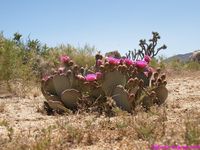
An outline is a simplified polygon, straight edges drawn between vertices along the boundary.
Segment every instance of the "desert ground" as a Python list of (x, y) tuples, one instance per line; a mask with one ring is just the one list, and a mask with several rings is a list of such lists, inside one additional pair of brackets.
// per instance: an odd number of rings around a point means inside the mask
[(78, 113), (72, 114), (70, 113), (62, 115), (47, 115), (42, 109), (44, 99), (39, 90), (32, 94), (23, 98), (10, 95), (3, 95), (1, 92), (0, 105), (0, 150), (34, 149), (38, 150), (49, 149), (85, 149), (145, 149), (149, 149), (154, 145), (166, 145), (170, 146), (175, 145), (200, 145), (200, 72), (190, 72), (186, 73), (180, 73), (175, 75), (172, 73), (168, 73), (167, 80), (168, 82), (167, 87), (170, 92), (165, 104), (159, 107), (154, 105), (148, 113), (137, 107), (134, 114), (130, 114), (116, 109), (116, 115), (113, 117), (100, 116), (94, 113)]

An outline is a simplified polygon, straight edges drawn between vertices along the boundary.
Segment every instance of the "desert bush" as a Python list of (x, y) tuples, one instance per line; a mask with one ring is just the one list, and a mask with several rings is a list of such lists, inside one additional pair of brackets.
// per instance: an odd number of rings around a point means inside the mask
[[(35, 77), (35, 75), (33, 71), (33, 63), (36, 63), (30, 59), (33, 59), (35, 57), (32, 53), (26, 54), (21, 44), (15, 42), (15, 41), (8, 39), (7, 39), (2, 36), (1, 37), (1, 41), (0, 54), (1, 52), (0, 61), (0, 73), (1, 71), (0, 77), (0, 81), (2, 82), (6, 82), (8, 86), (9, 90), (11, 90), (10, 82), (15, 81), (20, 81), (18, 80), (25, 82), (26, 80), (26, 84), (23, 85), (28, 85), (29, 80), (30, 81), (34, 81)], [(24, 62), (24, 58), (27, 58), (31, 60), (26, 62)]]
[(93, 54), (95, 52), (95, 48), (88, 45), (86, 45), (83, 47), (76, 48), (70, 45), (71, 44), (56, 46), (58, 47), (48, 47), (45, 43), (44, 45), (37, 39), (30, 39), (30, 36), (24, 43), (22, 40), (22, 35), (18, 33), (15, 33), (12, 39), (5, 38), (2, 32), (0, 38), (0, 72), (1, 70), (0, 79), (1, 82), (6, 82), (8, 86), (9, 90), (13, 90), (17, 87), (13, 87), (12, 89), (11, 84), (14, 83), (14, 85), (20, 83), (21, 87), (25, 87), (35, 85), (39, 85), (39, 81), (40, 81), (42, 76), (51, 72), (53, 68), (59, 67), (59, 56), (63, 54), (67, 54), (77, 62), (81, 66), (87, 66), (85, 65), (91, 66), (95, 61)]
[(168, 67), (175, 71), (179, 71), (183, 70), (184, 66), (184, 63), (182, 62), (178, 59), (176, 60), (176, 59), (169, 62), (168, 63)]
[(160, 69), (164, 70), (166, 69), (166, 65), (168, 65), (164, 62), (164, 58), (162, 57), (157, 58), (159, 59), (155, 58), (152, 58), (149, 65), (153, 68), (162, 68)]
[(196, 62), (188, 62), (184, 65), (185, 69), (193, 71), (197, 71), (200, 70), (200, 63)]

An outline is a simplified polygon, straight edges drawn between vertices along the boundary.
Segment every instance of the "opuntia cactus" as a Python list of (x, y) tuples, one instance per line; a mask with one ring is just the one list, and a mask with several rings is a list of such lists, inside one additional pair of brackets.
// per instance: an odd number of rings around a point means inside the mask
[[(155, 70), (148, 66), (148, 65), (151, 60), (150, 56), (145, 56), (143, 60), (135, 61), (125, 58), (126, 59), (121, 59), (110, 57), (104, 59), (100, 54), (95, 55), (96, 63), (92, 70), (88, 68), (78, 67), (69, 57), (65, 55), (60, 58), (62, 65), (54, 74), (45, 77), (42, 81), (42, 92), (47, 101), (45, 102), (45, 106), (51, 109), (56, 110), (60, 112), (66, 111), (69, 109), (75, 111), (81, 106), (78, 104), (88, 103), (83, 106), (91, 107), (98, 104), (100, 110), (106, 106), (106, 112), (112, 110), (107, 108), (114, 105), (107, 105), (107, 100), (112, 99), (115, 103), (115, 105), (123, 110), (130, 112), (132, 112), (137, 105), (141, 105), (147, 109), (155, 104), (161, 105), (167, 99), (168, 93), (166, 86), (166, 75), (161, 73), (160, 69)], [(102, 106), (99, 105), (103, 104)]]

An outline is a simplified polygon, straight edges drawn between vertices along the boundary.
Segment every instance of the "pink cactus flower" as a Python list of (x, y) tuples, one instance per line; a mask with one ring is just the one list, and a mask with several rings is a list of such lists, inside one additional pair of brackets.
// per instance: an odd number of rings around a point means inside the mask
[(89, 82), (97, 80), (97, 75), (95, 74), (88, 74), (88, 76), (87, 74), (85, 78), (87, 82), (88, 80)]
[(97, 72), (95, 73), (96, 75), (97, 80), (102, 78), (103, 74), (101, 72)]
[(125, 64), (128, 66), (135, 64), (133, 63), (135, 62), (127, 58), (125, 59), (124, 60)]
[(109, 64), (118, 65), (120, 63), (120, 59), (117, 59), (112, 57), (108, 57), (107, 60)]
[(97, 66), (99, 66), (103, 64), (102, 60), (98, 59), (97, 62)]
[(61, 55), (63, 56), (60, 56), (60, 61), (63, 63), (68, 63), (70, 60), (69, 56), (65, 55)]
[(147, 55), (144, 56), (144, 62), (145, 60), (148, 64), (151, 60), (151, 57)]
[(136, 61), (136, 67), (143, 69), (147, 66), (147, 62), (142, 60), (138, 60), (140, 61)]
[(120, 59), (120, 64), (123, 64), (125, 59), (121, 58), (123, 59)]

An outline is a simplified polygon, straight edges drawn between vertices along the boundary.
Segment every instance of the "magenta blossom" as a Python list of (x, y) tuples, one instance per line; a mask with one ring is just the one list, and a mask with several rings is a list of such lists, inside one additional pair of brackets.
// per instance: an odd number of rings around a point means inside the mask
[(90, 82), (91, 81), (95, 81), (97, 79), (97, 75), (95, 74), (87, 74), (85, 78), (87, 82), (88, 80)]
[(123, 64), (125, 60), (126, 59), (121, 58), (123, 59), (120, 59), (120, 64)]
[(70, 60), (69, 56), (65, 55), (61, 55), (63, 56), (60, 56), (60, 61), (63, 63), (68, 63)]
[(96, 78), (99, 79), (101, 79), (103, 75), (101, 72), (96, 72), (95, 75), (96, 73)]
[(96, 63), (97, 63), (97, 66), (99, 66), (103, 64), (102, 60), (98, 59)]
[(144, 56), (144, 62), (145, 60), (148, 64), (151, 60), (151, 57), (147, 55)]
[(124, 60), (125, 64), (128, 66), (135, 64), (133, 63), (135, 62), (127, 58), (125, 59)]
[(136, 61), (136, 67), (143, 69), (144, 68), (147, 66), (147, 62), (142, 60), (138, 60), (140, 61)]
[(116, 65), (120, 63), (120, 59), (117, 59), (112, 57), (108, 57), (107, 60), (109, 64), (111, 64)]

